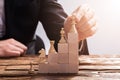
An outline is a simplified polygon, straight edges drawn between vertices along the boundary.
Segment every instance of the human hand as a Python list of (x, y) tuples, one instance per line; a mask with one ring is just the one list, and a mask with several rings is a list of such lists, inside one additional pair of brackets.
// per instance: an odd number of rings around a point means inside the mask
[(73, 17), (74, 17), (75, 22), (77, 24), (75, 24), (77, 32), (78, 32), (79, 40), (79, 41), (89, 37), (93, 35), (93, 33), (94, 35), (97, 29), (95, 25), (96, 25), (96, 19), (95, 21), (94, 11), (87, 6), (89, 5), (83, 5), (79, 7), (69, 16), (68, 16), (64, 24), (65, 31), (68, 32), (69, 32), (69, 31), (71, 28), (72, 23), (71, 25)]
[(6, 39), (8, 40), (4, 40), (0, 41), (0, 57), (14, 57), (17, 56), (15, 57), (22, 55), (27, 49), (27, 47), (21, 43), (17, 41), (14, 39)]

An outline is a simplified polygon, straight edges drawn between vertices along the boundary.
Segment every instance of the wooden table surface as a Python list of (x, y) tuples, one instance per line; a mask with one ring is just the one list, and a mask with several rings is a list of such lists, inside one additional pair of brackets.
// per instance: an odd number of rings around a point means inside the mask
[[(82, 55), (80, 56), (79, 57), (79, 72), (76, 74), (38, 74), (37, 71), (38, 66), (37, 64), (37, 60), (36, 56), (32, 57), (26, 57), (28, 58), (23, 57), (13, 58), (5, 59), (1, 58), (0, 61), (0, 80), (120, 80), (120, 55)], [(35, 73), (33, 74), (28, 74), (28, 72), (30, 68), (30, 62), (32, 61), (34, 69), (35, 69)]]

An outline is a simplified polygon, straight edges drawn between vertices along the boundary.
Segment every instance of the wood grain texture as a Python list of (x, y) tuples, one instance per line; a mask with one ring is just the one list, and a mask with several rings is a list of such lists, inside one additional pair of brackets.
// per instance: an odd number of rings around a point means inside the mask
[[(120, 55), (88, 55), (90, 56), (85, 55), (81, 55), (80, 57), (79, 55), (79, 72), (76, 74), (39, 74), (37, 73), (38, 69), (38, 56), (28, 56), (24, 57), (10, 58), (5, 59), (1, 58), (0, 61), (0, 80), (120, 80)], [(31, 68), (30, 64), (32, 61), (33, 66), (32, 66), (35, 71), (35, 73), (31, 74), (29, 74), (30, 66)]]

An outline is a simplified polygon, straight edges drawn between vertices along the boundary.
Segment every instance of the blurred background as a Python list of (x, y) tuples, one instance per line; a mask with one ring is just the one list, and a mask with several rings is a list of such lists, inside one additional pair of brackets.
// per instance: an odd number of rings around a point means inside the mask
[[(89, 52), (92, 54), (119, 54), (120, 52), (120, 0), (58, 0), (59, 2), (63, 7), (68, 15), (72, 13), (72, 11), (76, 9), (79, 6), (83, 4), (88, 4), (89, 6), (95, 10), (95, 14), (97, 19), (97, 25), (95, 25), (99, 28), (98, 29), (97, 33), (93, 36), (88, 38), (87, 41), (88, 39), (88, 44)], [(50, 49), (49, 48), (49, 41), (45, 35), (44, 30), (40, 29), (42, 28), (42, 26), (39, 22), (38, 27), (36, 33), (41, 36), (44, 40), (46, 46), (46, 50)]]

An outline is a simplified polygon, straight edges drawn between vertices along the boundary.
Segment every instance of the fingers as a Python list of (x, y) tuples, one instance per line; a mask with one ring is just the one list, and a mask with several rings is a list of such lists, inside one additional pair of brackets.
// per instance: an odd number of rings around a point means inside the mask
[(94, 18), (92, 19), (91, 20), (87, 22), (82, 25), (76, 24), (76, 28), (81, 32), (84, 32), (90, 29), (96, 25), (96, 19)]
[(13, 57), (20, 56), (22, 54), (18, 51), (10, 51), (12, 50), (8, 51), (9, 53), (10, 54), (6, 53), (2, 56), (4, 57)]
[(68, 16), (66, 20), (65, 19), (64, 27), (66, 32), (68, 33), (71, 28), (72, 24), (71, 24), (73, 20), (74, 18), (74, 20), (76, 24), (75, 24), (79, 37), (79, 41), (84, 39), (88, 37), (93, 35), (93, 33), (94, 35), (97, 29), (95, 26), (96, 24), (95, 14), (93, 9), (89, 8), (89, 6), (85, 4), (86, 5), (83, 5), (79, 7), (73, 12), (71, 16)]
[(91, 9), (89, 9), (87, 13), (86, 11), (86, 13), (81, 19), (81, 21), (80, 19), (76, 26), (77, 27), (79, 27), (83, 25), (94, 17), (94, 11)]
[(70, 16), (68, 16), (64, 23), (64, 27), (66, 32), (69, 32), (70, 29), (72, 24), (71, 25), (72, 22), (73, 17), (75, 21), (77, 23), (79, 23), (80, 22), (82, 17), (83, 17), (85, 13), (85, 9), (86, 11), (88, 9), (88, 5), (84, 5), (80, 6), (74, 11), (73, 12)]
[(20, 52), (23, 52), (27, 50), (27, 47), (21, 43), (13, 39), (9, 39), (8, 42), (12, 45), (14, 45), (14, 47), (17, 51), (19, 49)]
[(97, 29), (95, 26), (96, 24), (96, 20), (94, 18), (92, 19), (91, 20), (87, 22), (83, 25), (81, 27), (77, 27), (79, 37), (79, 41), (91, 36), (96, 33)]
[(91, 30), (87, 30), (85, 34), (86, 38), (87, 37), (91, 36), (96, 33), (97, 29), (96, 27), (92, 27)]
[(96, 23), (96, 21), (94, 11), (93, 9), (90, 9), (88, 5), (82, 5), (82, 6), (76, 9), (73, 13), (74, 17), (76, 17), (76, 21), (77, 19), (76, 24), (76, 28), (78, 32), (79, 37), (79, 41), (91, 36), (96, 33), (97, 28), (95, 27)]
[(79, 41), (82, 40), (83, 40), (87, 37), (89, 37), (95, 34), (97, 30), (96, 27), (92, 27), (92, 28), (88, 30), (85, 32), (79, 32), (78, 37), (79, 35)]
[(76, 23), (80, 21), (84, 14), (84, 11), (80, 8), (82, 7), (79, 7), (72, 13), (71, 18), (74, 17), (75, 19), (75, 21)]
[(9, 44), (8, 47), (7, 51), (5, 52), (11, 53), (11, 51), (15, 51), (20, 55), (22, 53), (24, 53), (24, 49), (21, 48), (14, 45)]
[(89, 6), (86, 4), (79, 6), (74, 12), (73, 10), (72, 16), (74, 16), (75, 17), (77, 22), (79, 22), (84, 15), (89, 11)]
[(80, 22), (79, 21), (82, 17), (84, 13), (83, 12), (79, 6), (72, 14), (71, 17), (73, 16), (74, 17), (76, 22)]
[(10, 39), (6, 40), (0, 41), (0, 56), (6, 57), (15, 56), (19, 56), (24, 53), (27, 49), (27, 47), (21, 43), (13, 39)]

